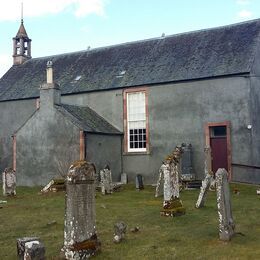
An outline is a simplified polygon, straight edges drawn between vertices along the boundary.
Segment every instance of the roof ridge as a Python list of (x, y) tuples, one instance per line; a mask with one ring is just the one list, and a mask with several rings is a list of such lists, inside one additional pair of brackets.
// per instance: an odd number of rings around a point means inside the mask
[(91, 49), (80, 50), (78, 51), (68, 52), (57, 54), (39, 57), (33, 58), (30, 60), (43, 59), (52, 58), (60, 56), (77, 54), (90, 52), (96, 52), (102, 50), (119, 47), (120, 46), (125, 46), (148, 42), (151, 41), (162, 40), (178, 36), (193, 34), (197, 33), (210, 31), (217, 30), (225, 28), (229, 28), (238, 26), (240, 25), (253, 23), (258, 22), (260, 23), (260, 18), (256, 18), (258, 19), (254, 19), (240, 22), (226, 25), (224, 25), (202, 29), (195, 30), (167, 35), (163, 36), (155, 37), (139, 40), (123, 42), (124, 43), (113, 44), (105, 46), (95, 47)]

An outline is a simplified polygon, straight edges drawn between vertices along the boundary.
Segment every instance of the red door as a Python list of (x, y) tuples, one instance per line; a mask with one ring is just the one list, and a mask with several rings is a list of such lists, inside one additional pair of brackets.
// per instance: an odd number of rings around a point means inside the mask
[(210, 144), (212, 151), (212, 169), (214, 173), (214, 175), (219, 168), (224, 168), (228, 171), (227, 151), (227, 141), (226, 137), (216, 138), (218, 137), (212, 137), (210, 140)]

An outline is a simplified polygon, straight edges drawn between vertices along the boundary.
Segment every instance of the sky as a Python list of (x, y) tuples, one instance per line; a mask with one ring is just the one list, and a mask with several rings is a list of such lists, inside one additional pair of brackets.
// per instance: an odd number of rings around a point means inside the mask
[(32, 40), (32, 58), (78, 51), (86, 49), (112, 45), (127, 42), (159, 37), (163, 34), (168, 35), (236, 23), (258, 18), (260, 18), (260, 0), (0, 0), (0, 78), (12, 65), (12, 39), (16, 34), (19, 28), (21, 20), (21, 2), (23, 2), (23, 14), (24, 24), (28, 35)]

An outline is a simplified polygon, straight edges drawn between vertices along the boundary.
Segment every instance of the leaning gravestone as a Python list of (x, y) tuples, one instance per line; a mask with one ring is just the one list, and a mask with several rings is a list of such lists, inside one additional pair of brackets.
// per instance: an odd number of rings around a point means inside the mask
[(202, 185), (200, 189), (200, 193), (196, 204), (195, 206), (196, 208), (200, 208), (204, 206), (205, 201), (207, 193), (209, 189), (213, 179), (213, 174), (211, 166), (211, 148), (208, 146), (204, 147), (205, 161), (204, 167), (205, 177), (203, 181), (202, 180)]
[(233, 220), (231, 207), (230, 196), (229, 186), (227, 177), (228, 175), (227, 171), (224, 169), (219, 169), (216, 173), (216, 182), (217, 200), (217, 204), (219, 219), (219, 236), (220, 240), (227, 241), (229, 241), (234, 234), (235, 225)]
[(64, 239), (64, 245), (61, 252), (64, 253), (66, 259), (86, 259), (95, 254), (100, 248), (100, 243), (96, 235), (95, 222), (95, 186), (94, 182), (95, 170), (95, 166), (83, 160), (74, 162), (70, 167), (66, 179), (66, 201), (65, 216)]
[(5, 196), (9, 196), (16, 195), (16, 172), (11, 168), (6, 168), (3, 173), (2, 175), (3, 185), (3, 195)]

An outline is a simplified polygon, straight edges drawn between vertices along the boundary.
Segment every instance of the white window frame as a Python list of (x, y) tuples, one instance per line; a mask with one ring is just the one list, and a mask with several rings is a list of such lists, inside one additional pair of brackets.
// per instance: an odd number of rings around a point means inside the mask
[[(145, 90), (142, 90), (138, 91), (130, 91), (126, 93), (126, 103), (127, 123), (126, 121), (127, 127), (126, 126), (127, 134), (127, 151), (130, 152), (147, 152), (148, 148), (147, 146), (148, 142), (147, 137), (148, 126), (147, 125), (146, 92)], [(131, 140), (131, 137), (130, 130), (134, 131), (138, 131), (138, 133), (133, 133), (132, 136), (134, 139), (136, 134), (137, 141)], [(138, 146), (140, 145), (145, 147), (131, 147), (131, 141), (133, 144), (136, 142)], [(133, 125), (136, 125), (136, 128), (133, 128)], [(140, 102), (141, 100), (142, 104), (140, 106)], [(134, 102), (138, 102), (135, 105)], [(130, 103), (131, 99), (132, 99), (131, 104)], [(140, 137), (141, 135), (141, 140), (139, 139)], [(138, 109), (138, 105), (139, 107), (139, 112)]]

